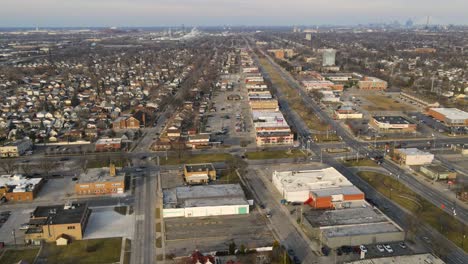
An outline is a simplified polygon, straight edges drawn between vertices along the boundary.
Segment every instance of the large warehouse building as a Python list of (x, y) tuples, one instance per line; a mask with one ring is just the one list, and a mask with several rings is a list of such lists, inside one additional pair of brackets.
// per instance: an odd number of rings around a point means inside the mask
[(404, 231), (379, 210), (372, 207), (365, 201), (355, 201), (346, 208), (337, 210), (307, 210), (304, 214), (304, 227), (308, 230), (310, 234), (318, 239), (331, 248), (337, 248), (344, 245), (351, 246), (355, 246), (363, 244), (370, 244), (392, 242), (400, 241), (404, 240)]
[(165, 189), (163, 192), (163, 200), (164, 204), (163, 213), (163, 217), (167, 218), (172, 217), (200, 217), (224, 215), (249, 214), (249, 204), (241, 187), (239, 184), (221, 184), (219, 185), (210, 185), (188, 186)]
[(364, 200), (364, 194), (334, 168), (330, 167), (325, 169), (315, 170), (291, 171), (280, 172), (276, 171), (273, 174), (273, 183), (281, 194), (283, 198), (290, 202), (301, 202), (309, 204), (312, 208), (321, 209), (338, 208), (349, 202), (359, 200)]
[(436, 119), (442, 122), (444, 122), (445, 125), (450, 126), (468, 126), (468, 113), (464, 111), (460, 110), (456, 108), (430, 108), (427, 113), (427, 115), (431, 116)]

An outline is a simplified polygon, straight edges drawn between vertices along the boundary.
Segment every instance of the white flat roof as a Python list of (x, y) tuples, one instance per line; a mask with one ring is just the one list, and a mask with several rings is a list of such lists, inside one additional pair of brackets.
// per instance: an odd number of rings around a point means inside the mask
[(246, 201), (244, 192), (242, 188), (239, 184), (220, 184), (218, 185), (209, 185), (187, 186), (178, 187), (164, 190), (163, 193), (164, 207), (167, 208), (177, 206), (182, 207), (186, 205), (195, 206), (206, 206), (213, 205), (208, 201), (212, 200), (214, 204), (218, 205), (229, 204), (224, 200), (234, 199), (232, 200), (241, 199)]
[(422, 151), (416, 148), (399, 148), (401, 149), (397, 149), (397, 151), (406, 154), (407, 156), (418, 155), (434, 155), (430, 153)]
[(468, 112), (466, 112), (456, 108), (430, 108), (430, 109), (439, 113), (443, 115), (447, 118), (452, 120), (463, 119), (468, 119)]
[(281, 184), (284, 191), (308, 191), (324, 189), (335, 188), (347, 186), (353, 186), (353, 184), (344, 176), (332, 167), (316, 170), (290, 171), (286, 171), (280, 172), (276, 171), (273, 173), (273, 177), (279, 180)]
[(16, 174), (12, 175), (1, 175), (0, 178), (0, 186), (14, 186), (12, 192), (21, 192), (32, 191), (35, 187), (35, 186), (41, 182), (42, 178), (34, 178), (28, 179), (24, 177), (20, 174)]

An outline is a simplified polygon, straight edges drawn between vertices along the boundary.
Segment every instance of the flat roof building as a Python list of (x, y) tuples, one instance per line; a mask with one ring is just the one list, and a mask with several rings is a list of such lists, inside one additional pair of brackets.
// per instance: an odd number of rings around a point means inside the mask
[(305, 210), (304, 215), (305, 222), (304, 226), (309, 229), (311, 234), (328, 246), (332, 248), (337, 248), (344, 245), (353, 246), (364, 244), (369, 244), (391, 242), (404, 240), (404, 230), (377, 209), (375, 209), (363, 200), (359, 201), (350, 202), (347, 206), (336, 210)]
[(428, 164), (432, 163), (432, 162), (434, 158), (434, 154), (427, 152), (422, 151), (416, 148), (402, 148), (398, 149), (394, 149), (394, 159), (401, 163), (399, 164), (412, 165), (421, 165)]
[(29, 227), (25, 233), (25, 242), (28, 244), (32, 243), (36, 244), (42, 241), (53, 242), (64, 235), (73, 240), (79, 240), (83, 239), (83, 236), (91, 211), (85, 203), (68, 203), (64, 205), (38, 206), (31, 214), (29, 222)]
[(216, 180), (216, 171), (212, 163), (202, 163), (198, 164), (185, 164), (184, 167), (184, 177), (185, 181), (189, 184), (201, 184)]
[(11, 175), (0, 175), (0, 195), (6, 198), (7, 201), (32, 201), (36, 196), (42, 186), (44, 182), (42, 178), (33, 178), (29, 179), (20, 174), (15, 174)]
[(242, 187), (238, 184), (221, 184), (219, 185), (209, 185), (187, 186), (173, 188), (163, 190), (163, 217), (201, 217), (221, 215), (249, 214), (249, 204), (245, 197)]
[(88, 169), (86, 173), (82, 173), (78, 178), (78, 180), (75, 184), (75, 193), (81, 195), (91, 195), (114, 194), (123, 194), (125, 191), (125, 172), (117, 170), (114, 164), (112, 164), (106, 168), (98, 168)]
[(445, 123), (445, 125), (450, 126), (468, 126), (468, 112), (463, 111), (456, 108), (430, 108), (427, 113), (427, 115), (431, 116), (440, 121)]
[(358, 85), (359, 89), (364, 90), (374, 90), (378, 91), (387, 89), (387, 85), (388, 85), (386, 81), (373, 77), (366, 76), (361, 80), (358, 83)]
[(384, 132), (388, 133), (395, 132), (406, 132), (411, 133), (416, 132), (417, 126), (415, 123), (402, 116), (376, 116), (371, 117), (370, 125), (375, 129), (380, 132)]
[(2, 158), (13, 157), (18, 157), (24, 155), (27, 151), (32, 149), (32, 144), (31, 140), (27, 139), (22, 139), (24, 140), (18, 140), (11, 142), (9, 142), (0, 147), (0, 155)]
[(332, 167), (316, 170), (312, 170), (273, 172), (272, 181), (274, 185), (280, 193), (283, 198), (290, 202), (300, 202), (309, 204), (312, 208), (320, 209), (341, 207), (344, 203), (357, 200), (364, 200), (365, 195), (344, 176)]

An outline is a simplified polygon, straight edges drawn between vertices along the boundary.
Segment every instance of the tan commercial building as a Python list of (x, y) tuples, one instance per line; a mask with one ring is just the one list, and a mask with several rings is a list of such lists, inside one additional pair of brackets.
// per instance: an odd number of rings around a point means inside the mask
[(38, 244), (42, 241), (52, 242), (62, 237), (66, 237), (72, 240), (82, 240), (83, 236), (91, 211), (85, 203), (69, 203), (64, 205), (38, 206), (31, 214), (29, 222), (29, 227), (25, 233), (25, 242), (28, 244)]
[(278, 101), (275, 99), (270, 99), (268, 100), (255, 100), (249, 101), (250, 106), (252, 110), (271, 110), (278, 111), (279, 107), (278, 106)]
[(358, 82), (358, 85), (359, 89), (364, 90), (374, 90), (378, 91), (387, 89), (387, 82), (377, 78), (373, 77), (364, 77), (363, 79)]
[(414, 133), (417, 129), (417, 125), (403, 116), (372, 116), (370, 123), (371, 127), (375, 129), (380, 132), (391, 133), (391, 132), (402, 133)]
[(0, 176), (0, 196), (5, 197), (7, 201), (32, 201), (36, 196), (42, 186), (44, 182), (42, 178), (36, 178), (28, 179), (24, 177), (20, 174), (15, 174), (13, 175), (4, 175)]
[(201, 184), (216, 180), (216, 171), (212, 163), (202, 163), (200, 164), (185, 164), (184, 167), (184, 178), (187, 183), (192, 184)]
[(432, 162), (434, 158), (434, 154), (427, 152), (422, 151), (416, 148), (402, 148), (398, 149), (394, 149), (394, 159), (398, 161), (402, 164), (409, 165), (421, 165), (428, 164), (432, 163)]
[(75, 185), (75, 193), (79, 195), (92, 195), (115, 194), (123, 194), (125, 191), (125, 172), (118, 172), (114, 165), (112, 163), (109, 168), (105, 168), (89, 169), (86, 173), (82, 173), (79, 177), (78, 181)]

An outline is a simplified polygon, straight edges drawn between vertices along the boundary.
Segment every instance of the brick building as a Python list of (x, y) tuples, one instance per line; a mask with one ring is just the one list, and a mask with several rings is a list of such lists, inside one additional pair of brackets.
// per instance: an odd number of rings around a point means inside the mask
[(112, 163), (108, 168), (89, 169), (86, 173), (82, 173), (79, 178), (75, 185), (75, 193), (79, 195), (94, 195), (117, 194), (123, 194), (125, 191), (125, 173), (121, 171), (119, 172)]

